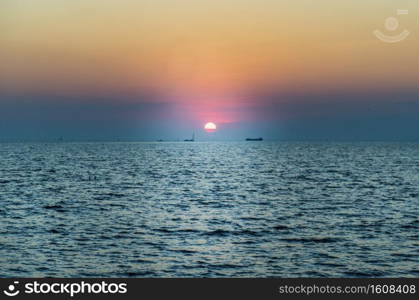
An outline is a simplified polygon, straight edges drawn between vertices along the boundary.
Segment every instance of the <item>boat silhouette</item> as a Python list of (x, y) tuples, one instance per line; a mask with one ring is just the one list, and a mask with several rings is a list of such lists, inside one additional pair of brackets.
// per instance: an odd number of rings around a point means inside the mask
[(261, 137), (257, 138), (246, 138), (246, 141), (263, 141), (263, 138)]
[(195, 140), (195, 135), (193, 132), (192, 137), (191, 139), (186, 139), (183, 141), (188, 142), (194, 142)]

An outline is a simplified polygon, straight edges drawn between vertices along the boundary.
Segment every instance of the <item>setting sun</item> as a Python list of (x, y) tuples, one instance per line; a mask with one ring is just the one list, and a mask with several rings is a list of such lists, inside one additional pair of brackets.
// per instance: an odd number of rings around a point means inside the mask
[(212, 122), (209, 122), (205, 124), (204, 129), (208, 132), (214, 132), (217, 128), (216, 124)]

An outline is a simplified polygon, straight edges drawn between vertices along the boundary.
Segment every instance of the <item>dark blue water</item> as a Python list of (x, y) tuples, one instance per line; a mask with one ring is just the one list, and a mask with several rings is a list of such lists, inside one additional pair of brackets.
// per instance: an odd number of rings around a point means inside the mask
[(188, 276), (200, 277), (333, 276), (419, 276), (419, 143), (288, 143), (248, 142), (196, 143), (98, 143), (0, 144), (0, 276), (105, 276), (171, 277)]

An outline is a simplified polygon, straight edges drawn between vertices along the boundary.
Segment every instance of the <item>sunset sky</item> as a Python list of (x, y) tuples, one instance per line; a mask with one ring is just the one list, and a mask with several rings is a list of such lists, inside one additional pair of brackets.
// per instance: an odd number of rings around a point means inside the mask
[[(41, 137), (60, 136), (90, 138), (177, 139), (189, 138), (194, 130), (200, 139), (241, 139), (250, 136), (281, 139), (419, 139), (419, 2), (415, 0), (356, 0), (350, 1), (322, 0), (222, 0), (1, 0), (0, 5), (0, 139), (28, 135)], [(385, 43), (374, 36), (373, 31), (378, 29), (388, 35), (397, 35), (405, 29), (411, 34), (399, 43)], [(396, 17), (401, 25), (393, 32), (386, 30), (384, 22), (390, 16)], [(217, 124), (217, 131), (209, 134), (203, 130), (204, 123), (211, 121)], [(409, 9), (409, 15), (397, 15), (397, 9)]]

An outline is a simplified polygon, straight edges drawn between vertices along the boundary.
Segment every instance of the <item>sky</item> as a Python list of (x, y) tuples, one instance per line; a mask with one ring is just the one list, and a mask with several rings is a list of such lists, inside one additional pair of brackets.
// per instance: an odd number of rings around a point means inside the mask
[[(96, 139), (173, 140), (189, 138), (194, 131), (198, 140), (234, 140), (261, 136), (267, 139), (298, 140), (419, 140), (419, 114), (419, 2), (415, 0), (317, 0), (200, 0), (1, 0), (0, 5), (0, 139), (27, 137), (38, 138), (64, 137), (70, 139)], [(375, 29), (391, 37), (396, 37), (406, 30), (410, 33), (405, 39), (395, 43), (383, 42), (374, 33)], [(207, 121), (217, 123), (217, 132), (208, 133), (202, 129)], [(408, 14), (397, 14), (398, 9), (408, 10)], [(385, 21), (393, 17), (392, 29)]]

